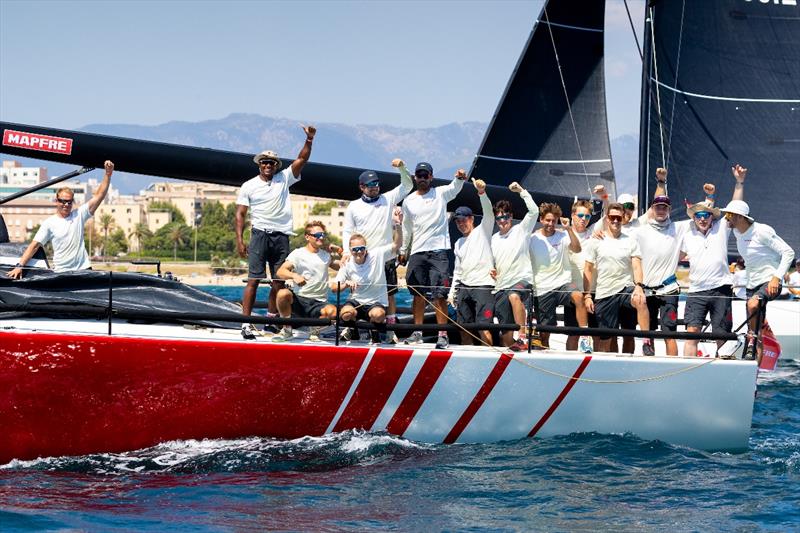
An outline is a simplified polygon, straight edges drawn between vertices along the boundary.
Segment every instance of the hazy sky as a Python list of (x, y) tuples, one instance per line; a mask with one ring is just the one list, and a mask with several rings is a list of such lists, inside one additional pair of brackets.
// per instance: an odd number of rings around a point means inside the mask
[[(198, 121), (243, 112), (310, 121), (426, 127), (454, 122), (489, 121), (542, 6), (542, 1), (375, 1), (371, 2), (149, 1), (72, 1), (0, 0), (0, 120), (71, 129), (94, 123), (127, 123), (152, 125), (175, 120)], [(609, 0), (607, 9), (606, 64), (609, 118), (612, 138), (623, 133), (638, 133), (640, 62), (622, 0)], [(642, 25), (643, 0), (628, 0), (639, 33)]]

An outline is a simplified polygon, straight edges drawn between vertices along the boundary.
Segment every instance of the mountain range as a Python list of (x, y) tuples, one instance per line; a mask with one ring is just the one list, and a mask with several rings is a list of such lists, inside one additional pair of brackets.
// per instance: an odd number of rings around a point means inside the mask
[[(439, 177), (451, 176), (459, 167), (468, 169), (489, 124), (477, 122), (449, 123), (435, 128), (403, 128), (386, 125), (350, 125), (335, 123), (319, 123), (312, 154), (312, 161), (377, 170), (391, 170), (390, 160), (398, 156), (412, 165), (419, 161), (430, 161)], [(299, 152), (304, 136), (299, 121), (251, 114), (235, 113), (224, 118), (197, 122), (174, 121), (154, 126), (123, 124), (90, 124), (80, 129), (85, 132), (249, 153), (256, 153), (265, 149), (276, 150), (281, 157), (292, 158)], [(635, 192), (637, 180), (638, 140), (632, 134), (614, 138), (611, 142), (618, 192)], [(112, 183), (124, 194), (136, 193), (158, 178), (118, 172)], [(49, 163), (49, 175), (56, 176), (73, 168), (66, 165)], [(41, 162), (26, 160), (23, 165), (40, 166)]]

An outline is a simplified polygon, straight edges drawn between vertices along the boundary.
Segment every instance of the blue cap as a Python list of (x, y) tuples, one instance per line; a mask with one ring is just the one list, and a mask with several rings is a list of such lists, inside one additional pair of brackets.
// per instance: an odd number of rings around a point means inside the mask
[(359, 183), (362, 185), (378, 180), (380, 180), (376, 172), (371, 170), (369, 170), (361, 173), (359, 177)]
[(430, 163), (426, 162), (421, 162), (416, 165), (415, 169), (415, 173), (421, 170), (425, 170), (431, 174), (433, 174), (433, 169)]
[(473, 212), (470, 208), (465, 206), (461, 206), (456, 209), (454, 213), (454, 217), (459, 218), (468, 217), (473, 216)]

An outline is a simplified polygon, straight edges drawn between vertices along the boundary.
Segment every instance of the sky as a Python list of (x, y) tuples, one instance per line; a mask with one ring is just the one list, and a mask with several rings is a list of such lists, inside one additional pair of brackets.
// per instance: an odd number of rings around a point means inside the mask
[[(67, 129), (98, 123), (159, 124), (175, 120), (196, 121), (221, 118), (237, 111), (318, 123), (381, 124), (413, 128), (434, 127), (453, 122), (489, 122), (541, 8), (542, 1), (231, 1), (74, 1), (0, 0), (0, 120)], [(606, 32), (606, 74), (610, 135), (638, 134), (641, 63), (622, 0), (608, 0)], [(628, 0), (638, 33), (642, 32), (644, 0)]]

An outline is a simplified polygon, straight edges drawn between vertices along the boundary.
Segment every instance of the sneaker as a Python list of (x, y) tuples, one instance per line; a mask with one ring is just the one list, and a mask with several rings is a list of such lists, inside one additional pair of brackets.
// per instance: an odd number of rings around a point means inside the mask
[(380, 344), (381, 342), (381, 337), (380, 333), (376, 330), (371, 330), (370, 333), (370, 344)]
[(523, 351), (527, 351), (527, 339), (518, 338), (513, 344), (508, 347), (511, 351), (518, 352)]
[(404, 344), (408, 345), (413, 344), (419, 344), (423, 343), (423, 334), (419, 331), (414, 331), (411, 335), (404, 340)]
[(249, 340), (256, 340), (257, 329), (251, 324), (247, 324), (242, 326), (241, 330), (241, 334), (244, 339)]
[(645, 341), (642, 348), (644, 357), (645, 356), (654, 356), (655, 352), (654, 347), (652, 341)]
[(447, 335), (443, 335), (439, 335), (436, 344), (436, 349), (446, 349), (449, 345), (449, 340)]
[(268, 333), (274, 334), (278, 333), (280, 327), (274, 324), (266, 324), (263, 329), (263, 332)]
[(345, 327), (341, 332), (339, 336), (339, 340), (344, 342), (348, 342), (352, 340), (352, 328), (349, 327)]
[(396, 335), (394, 331), (389, 331), (385, 333), (384, 338), (384, 342), (388, 344), (398, 344), (399, 340)]
[(593, 347), (592, 338), (588, 336), (582, 336), (579, 338), (578, 351), (587, 354), (591, 354), (593, 351)]
[(322, 329), (322, 327), (311, 327), (309, 330), (309, 335), (308, 340), (313, 342), (320, 341), (320, 333)]
[(283, 327), (277, 334), (273, 335), (272, 340), (274, 342), (283, 342), (288, 341), (293, 339), (293, 331), (287, 327)]

